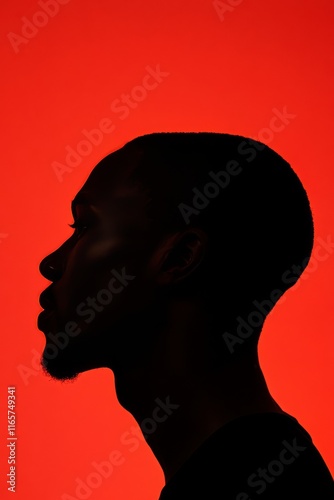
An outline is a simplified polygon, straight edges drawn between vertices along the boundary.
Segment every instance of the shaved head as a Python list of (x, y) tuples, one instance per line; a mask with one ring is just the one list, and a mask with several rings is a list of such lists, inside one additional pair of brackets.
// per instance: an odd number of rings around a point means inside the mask
[[(139, 137), (126, 144), (121, 150), (130, 158), (136, 159), (131, 179), (146, 190), (149, 199), (148, 214), (154, 225), (155, 231), (168, 233), (199, 226), (208, 236), (208, 246), (205, 258), (197, 270), (175, 289), (175, 293), (193, 294), (202, 296), (209, 303), (218, 320), (221, 306), (227, 306), (234, 320), (240, 314), (245, 315), (254, 308), (252, 301), (269, 298), (275, 290), (281, 291), (281, 295), (296, 282), (309, 261), (313, 247), (314, 231), (312, 214), (308, 197), (300, 180), (287, 161), (266, 145), (241, 136), (215, 133), (155, 133)], [(299, 276), (289, 273), (295, 264), (300, 268)], [(280, 297), (277, 291), (275, 302)]]

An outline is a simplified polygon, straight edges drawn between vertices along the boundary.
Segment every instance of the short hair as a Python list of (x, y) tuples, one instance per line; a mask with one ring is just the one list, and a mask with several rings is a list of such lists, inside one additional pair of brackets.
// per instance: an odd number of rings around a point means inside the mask
[[(133, 139), (124, 146), (124, 151), (140, 151), (138, 168), (134, 174), (150, 189), (152, 202), (150, 216), (160, 228), (167, 232), (179, 231), (188, 227), (201, 227), (208, 236), (208, 252), (201, 265), (179, 288), (183, 294), (198, 294), (205, 299), (215, 319), (216, 327), (225, 311), (229, 311), (230, 328), (233, 328), (237, 315), (245, 315), (254, 309), (253, 300), (269, 299), (275, 290), (281, 290), (282, 294), (298, 280), (299, 275), (290, 276), (292, 265), (298, 265), (304, 270), (311, 256), (314, 237), (314, 226), (309, 200), (300, 180), (287, 161), (265, 144), (242, 136), (221, 133), (199, 132), (164, 132), (144, 135)], [(258, 336), (262, 328), (261, 324), (258, 329)]]

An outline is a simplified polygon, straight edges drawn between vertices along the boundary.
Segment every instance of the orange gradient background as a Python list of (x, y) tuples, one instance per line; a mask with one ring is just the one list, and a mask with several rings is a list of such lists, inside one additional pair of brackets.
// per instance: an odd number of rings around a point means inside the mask
[[(7, 490), (7, 385), (16, 385), (17, 407), (17, 473), (16, 500), (67, 500), (81, 497), (76, 494), (78, 477), (83, 483), (95, 470), (92, 462), (105, 462), (115, 449), (123, 455), (124, 461), (83, 499), (156, 500), (164, 483), (162, 471), (149, 447), (142, 441), (133, 452), (121, 442), (121, 436), (137, 423), (116, 399), (112, 372), (104, 369), (83, 373), (75, 382), (63, 384), (49, 379), (39, 370), (36, 353), (41, 353), (45, 344), (44, 335), (36, 327), (40, 294), (50, 283), (39, 274), (38, 266), (42, 258), (57, 248), (73, 231), (66, 225), (71, 222), (70, 203), (92, 169), (100, 159), (136, 136), (155, 131), (213, 131), (240, 134), (263, 140), (290, 162), (302, 181), (310, 198), (315, 220), (315, 246), (333, 236), (333, 32), (332, 23), (334, 8), (332, 0), (226, 1), (229, 10), (217, 9), (212, 1), (198, 0), (136, 0), (62, 1), (56, 14), (43, 16), (35, 13), (43, 10), (36, 0), (19, 0), (1, 5), (2, 115), (2, 181), (0, 185), (1, 324), (0, 459), (1, 473), (0, 498), (13, 498)], [(332, 385), (334, 251), (321, 251), (322, 260), (313, 259), (300, 281), (273, 310), (265, 324), (260, 345), (260, 359), (270, 390), (283, 409), (295, 416), (309, 432), (330, 469), (334, 473)], [(58, 178), (53, 167), (55, 161), (65, 165), (66, 147), (76, 148), (84, 138), (82, 131), (96, 129), (104, 118), (109, 118), (114, 126), (79, 164)], [(165, 73), (159, 84), (145, 93), (135, 88), (142, 84), (149, 67)], [(284, 111), (291, 117), (279, 132), (270, 130), (275, 110)], [(136, 96), (128, 110), (117, 111), (117, 103), (124, 93)], [(21, 35), (26, 22), (34, 20), (42, 26), (28, 30), (29, 38), (19, 39), (7, 34)]]

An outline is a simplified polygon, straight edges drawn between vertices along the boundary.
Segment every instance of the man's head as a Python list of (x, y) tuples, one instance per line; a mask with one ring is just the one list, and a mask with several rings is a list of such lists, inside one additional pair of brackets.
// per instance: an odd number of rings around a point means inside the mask
[[(298, 178), (286, 161), (265, 145), (240, 136), (211, 133), (156, 133), (136, 138), (105, 158), (96, 166), (75, 198), (74, 215), (81, 227), (58, 249), (41, 261), (40, 272), (53, 282), (45, 294), (52, 300), (52, 310), (40, 327), (48, 337), (43, 362), (48, 372), (58, 378), (70, 378), (85, 370), (101, 366), (123, 369), (150, 357), (159, 334), (168, 323), (168, 304), (178, 300), (196, 303), (207, 313), (207, 328), (203, 333), (203, 345), (209, 337), (221, 351), (222, 363), (233, 360), (231, 345), (223, 339), (224, 331), (236, 336), (237, 318), (247, 318), (254, 310), (254, 300), (275, 302), (299, 278), (290, 271), (294, 264), (305, 268), (310, 257), (313, 244), (313, 220), (307, 196)], [(259, 315), (252, 335), (233, 350), (239, 356), (254, 352), (266, 314), (262, 312), (262, 322)]]

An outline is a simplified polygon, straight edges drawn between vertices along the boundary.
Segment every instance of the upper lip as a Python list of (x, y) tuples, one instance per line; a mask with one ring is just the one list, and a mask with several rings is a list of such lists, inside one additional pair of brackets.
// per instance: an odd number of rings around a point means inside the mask
[(40, 304), (43, 309), (47, 309), (53, 306), (53, 297), (50, 288), (48, 288), (42, 292), (40, 296), (39, 301)]

